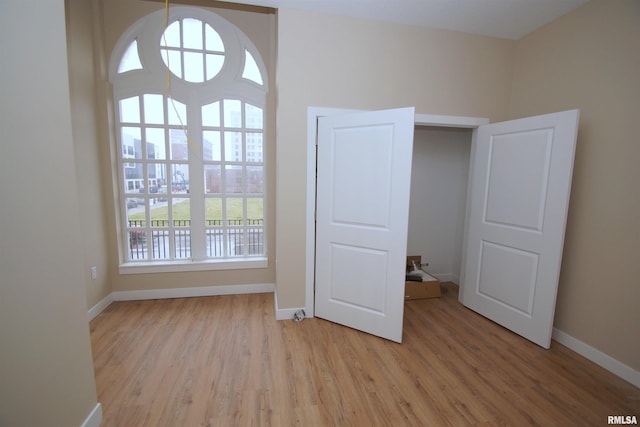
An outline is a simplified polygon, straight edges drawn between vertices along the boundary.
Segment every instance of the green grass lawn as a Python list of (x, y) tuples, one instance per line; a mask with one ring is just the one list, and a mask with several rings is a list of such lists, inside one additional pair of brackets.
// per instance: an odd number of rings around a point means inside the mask
[[(222, 199), (218, 198), (206, 198), (206, 220), (223, 220)], [(227, 210), (227, 219), (243, 219), (243, 198), (226, 198)], [(248, 219), (263, 219), (263, 200), (259, 198), (249, 198), (247, 201), (247, 215)], [(188, 199), (182, 201), (173, 203), (173, 219), (176, 220), (190, 219), (190, 204)], [(168, 220), (168, 206), (154, 207), (152, 206), (150, 212), (151, 220)], [(140, 212), (134, 214), (128, 215), (128, 220), (145, 220), (145, 212)]]

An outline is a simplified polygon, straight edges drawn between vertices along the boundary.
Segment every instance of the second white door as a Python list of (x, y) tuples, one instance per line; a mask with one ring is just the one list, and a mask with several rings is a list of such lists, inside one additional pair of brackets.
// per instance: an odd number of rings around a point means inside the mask
[(498, 323), (545, 348), (549, 348), (551, 338), (572, 175), (579, 111), (572, 110), (563, 112), (480, 126), (476, 132), (470, 178), (469, 219), (466, 234), (466, 261), (463, 267), (464, 276), (461, 299), (463, 304)]

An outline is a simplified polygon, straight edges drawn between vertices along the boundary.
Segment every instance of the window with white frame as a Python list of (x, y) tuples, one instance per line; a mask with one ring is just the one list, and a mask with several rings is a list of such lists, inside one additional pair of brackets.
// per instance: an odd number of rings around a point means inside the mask
[(266, 258), (264, 128), (266, 91), (266, 71), (258, 51), (243, 32), (221, 17), (207, 10), (190, 7), (171, 7), (165, 20), (165, 11), (155, 12), (138, 21), (122, 36), (115, 49), (110, 64), (110, 74), (116, 111), (119, 209), (121, 229), (120, 242), (123, 264), (141, 265), (176, 264), (249, 261)]

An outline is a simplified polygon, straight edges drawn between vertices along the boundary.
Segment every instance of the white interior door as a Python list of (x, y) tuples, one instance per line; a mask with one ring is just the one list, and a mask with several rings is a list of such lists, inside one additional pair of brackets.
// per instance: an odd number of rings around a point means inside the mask
[(315, 316), (398, 342), (402, 340), (407, 233), (414, 123), (415, 115), (414, 108), (399, 109), (320, 117), (318, 124), (315, 309)]
[(471, 161), (469, 210), (461, 303), (545, 348), (549, 348), (552, 330), (570, 190), (579, 115), (578, 109), (564, 112), (481, 126), (476, 131)]

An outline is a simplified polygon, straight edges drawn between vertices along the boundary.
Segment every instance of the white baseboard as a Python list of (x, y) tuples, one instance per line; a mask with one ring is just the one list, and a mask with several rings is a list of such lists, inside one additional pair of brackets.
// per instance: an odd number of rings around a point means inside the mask
[(453, 282), (451, 283), (459, 284), (460, 280), (459, 281), (459, 276), (455, 274), (443, 273), (428, 273), (430, 274), (438, 279), (439, 281), (444, 282)]
[[(294, 318), (294, 314), (299, 310), (305, 308), (289, 308), (285, 309), (276, 309), (276, 320), (291, 320)], [(308, 316), (304, 315), (306, 316), (304, 317), (310, 317)], [(306, 314), (306, 309), (305, 312)]]
[(82, 424), (81, 427), (99, 427), (102, 422), (103, 414), (102, 416), (101, 404), (97, 403), (93, 410), (91, 412)]
[(119, 291), (113, 292), (99, 302), (88, 311), (88, 320), (92, 320), (114, 301), (127, 301), (138, 300), (178, 298), (237, 294), (258, 293), (265, 293), (274, 292), (276, 286), (272, 283), (267, 283), (263, 284), (231, 285), (182, 288), (125, 291)]
[(89, 322), (99, 315), (105, 309), (114, 301), (111, 294), (109, 294), (95, 305), (88, 311), (88, 318)]
[(307, 307), (292, 308), (280, 309), (278, 306), (277, 296), (277, 292), (274, 292), (274, 300), (276, 320), (292, 320), (296, 312), (301, 309), (305, 311), (305, 317), (314, 317), (308, 313), (310, 313)]
[(183, 288), (158, 289), (146, 290), (124, 291), (116, 291), (111, 294), (114, 301), (127, 301), (136, 300), (159, 299), (194, 297), (223, 295), (273, 292), (275, 288), (274, 283), (267, 283), (265, 284), (229, 285)]
[(554, 328), (552, 338), (558, 342), (598, 365), (637, 387), (640, 388), (640, 372), (628, 366), (606, 354), (575, 338), (558, 329)]

